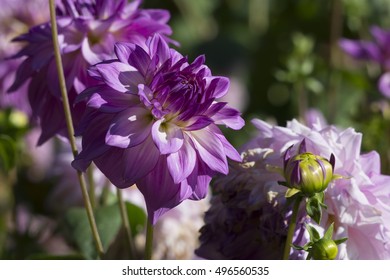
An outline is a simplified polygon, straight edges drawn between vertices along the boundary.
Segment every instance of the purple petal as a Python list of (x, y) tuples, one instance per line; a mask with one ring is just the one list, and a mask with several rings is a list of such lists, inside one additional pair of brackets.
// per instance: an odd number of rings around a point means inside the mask
[(210, 118), (206, 116), (196, 116), (191, 119), (192, 122), (193, 120), (193, 123), (189, 125), (184, 129), (188, 131), (195, 130), (199, 130), (207, 126), (212, 123), (213, 123), (213, 120)]
[(114, 146), (120, 148), (129, 148), (138, 145), (143, 142), (150, 133), (152, 123), (152, 119), (149, 111), (141, 107), (132, 107), (117, 114), (117, 115), (113, 120), (107, 133), (105, 139), (107, 145)]
[(149, 221), (153, 224), (155, 224), (161, 215), (162, 215), (179, 204), (184, 200), (191, 196), (192, 190), (185, 184), (175, 184), (168, 170), (165, 156), (161, 156), (154, 169), (146, 176), (137, 182), (137, 186), (144, 196), (147, 208)]
[(210, 97), (219, 98), (223, 97), (227, 92), (228, 91), (230, 82), (228, 78), (224, 77), (212, 76), (214, 77), (207, 77), (205, 78), (206, 82), (207, 93), (208, 93)]
[(218, 137), (222, 144), (225, 152), (226, 156), (235, 161), (239, 162), (243, 161), (242, 160), (241, 156), (237, 151), (229, 142), (225, 137), (219, 128), (215, 125), (210, 125), (208, 128)]
[(226, 105), (225, 107), (224, 107), (216, 113), (215, 114), (212, 118), (215, 122), (217, 124), (223, 124), (230, 128), (237, 130), (241, 129), (245, 124), (245, 122), (242, 117), (241, 119), (240, 113), (239, 111)]
[(193, 192), (190, 198), (188, 199), (195, 200), (200, 200), (204, 198), (205, 198), (208, 193), (209, 185), (212, 178), (215, 174), (214, 173), (210, 171), (210, 169), (205, 166), (201, 162), (197, 162), (197, 164), (194, 169), (194, 170), (191, 175), (187, 178), (187, 184), (191, 187)]
[(142, 83), (143, 79), (141, 75), (137, 71), (135, 68), (127, 64), (119, 62), (112, 62), (108, 63), (104, 63), (96, 65), (97, 70), (99, 71), (105, 83), (112, 88), (120, 92), (127, 92), (133, 86), (132, 91), (137, 93), (138, 83)]
[(162, 64), (167, 60), (170, 58), (170, 51), (168, 46), (164, 39), (157, 32), (151, 39), (149, 43), (149, 47), (150, 55), (151, 57), (157, 55), (159, 59), (159, 62)]
[(305, 137), (300, 144), (299, 147), (299, 154), (307, 152), (306, 141)]
[(228, 174), (228, 168), (227, 159), (225, 153), (224, 148), (218, 136), (213, 133), (207, 128), (201, 130), (188, 132), (191, 138), (194, 143), (195, 147), (204, 163), (211, 169), (224, 174)]
[(125, 159), (124, 160), (126, 150), (124, 149), (110, 147), (108, 151), (98, 158), (94, 159), (94, 162), (99, 169), (110, 181), (114, 185), (119, 188), (127, 188), (133, 185), (134, 181), (123, 176), (124, 172), (123, 171)]
[(150, 136), (140, 144), (131, 148), (125, 149), (122, 165), (124, 169), (122, 175), (125, 180), (135, 183), (142, 178), (152, 171), (155, 167), (158, 161), (160, 154), (158, 150), (154, 144)]
[(370, 28), (370, 32), (374, 38), (377, 43), (378, 43), (379, 47), (383, 48), (387, 48), (390, 42), (390, 33), (387, 31), (377, 26), (374, 26)]
[(86, 95), (90, 95), (87, 104), (88, 107), (94, 108), (102, 112), (112, 113), (116, 113), (124, 110), (139, 103), (139, 99), (134, 95), (121, 93), (112, 89), (112, 88), (105, 86), (99, 87), (92, 87), (82, 93), (82, 94)]
[(385, 97), (390, 98), (390, 72), (385, 72), (387, 73), (382, 74), (380, 78), (379, 77), (378, 86), (379, 90)]
[(168, 122), (164, 122), (164, 119), (160, 119), (153, 124), (152, 129), (152, 135), (154, 142), (158, 148), (161, 154), (168, 154), (177, 152), (182, 146), (184, 141), (184, 137), (181, 128), (173, 124)]
[(381, 62), (381, 56), (379, 48), (373, 43), (372, 42), (358, 41), (346, 39), (342, 39), (339, 43), (340, 47), (347, 53), (353, 57), (357, 59), (369, 59)]
[(167, 163), (169, 171), (175, 183), (180, 183), (191, 174), (195, 166), (196, 160), (196, 153), (194, 149), (191, 144), (186, 141), (180, 149), (176, 153), (172, 153), (167, 156)]
[(88, 120), (93, 118), (94, 122), (88, 122), (89, 126), (86, 127), (83, 132), (82, 146), (82, 150), (81, 152), (72, 163), (72, 166), (78, 170), (85, 171), (93, 159), (99, 157), (111, 148), (105, 144), (105, 136), (107, 132), (108, 127), (111, 122), (110, 115), (104, 114), (98, 114), (94, 112), (84, 116), (84, 119)]
[(89, 39), (85, 38), (82, 43), (81, 49), (84, 59), (90, 64), (88, 65), (93, 65), (97, 63), (101, 62), (102, 59), (92, 50), (88, 40)]
[(127, 64), (128, 63), (139, 71), (143, 77), (145, 77), (147, 73), (148, 68), (150, 64), (151, 60), (148, 54), (140, 46), (131, 44), (121, 43), (117, 43), (115, 46), (115, 51), (117, 56), (120, 61)]

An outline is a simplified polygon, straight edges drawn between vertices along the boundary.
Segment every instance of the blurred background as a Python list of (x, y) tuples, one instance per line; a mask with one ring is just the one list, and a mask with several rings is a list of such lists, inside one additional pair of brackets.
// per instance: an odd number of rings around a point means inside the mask
[[(384, 69), (375, 62), (357, 60), (342, 51), (338, 43), (341, 38), (372, 40), (370, 29), (374, 25), (385, 29), (390, 27), (390, 0), (334, 0), (322, 1), (300, 0), (291, 1), (283, 0), (144, 0), (143, 8), (170, 10), (173, 38), (180, 43), (180, 53), (188, 55), (191, 61), (201, 54), (206, 54), (206, 63), (215, 75), (229, 76), (231, 83), (229, 92), (225, 99), (242, 112), (247, 124), (242, 131), (226, 131), (228, 139), (237, 147), (243, 144), (251, 137), (253, 130), (249, 120), (256, 117), (281, 126), (293, 118), (302, 119), (313, 110), (323, 114), (324, 121), (342, 127), (352, 127), (363, 134), (363, 151), (377, 150), (381, 156), (383, 173), (390, 174), (390, 113), (389, 100), (378, 91), (377, 82)], [(23, 114), (18, 107), (5, 96), (5, 91), (10, 82), (5, 79), (7, 73), (1, 72), (2, 78), (0, 84), (0, 258), (9, 259), (44, 258), (93, 258), (95, 253), (89, 234), (83, 210), (75, 207), (83, 205), (74, 172), (69, 165), (71, 158), (68, 148), (60, 140), (53, 140), (38, 148), (34, 146), (40, 132), (28, 126), (28, 115)], [(208, 199), (194, 207), (185, 205), (161, 221), (156, 236), (160, 236), (161, 242), (156, 241), (154, 258), (195, 258), (193, 251), (197, 245), (198, 230), (202, 224), (203, 214), (207, 207)], [(113, 232), (105, 233), (104, 242), (109, 251), (109, 258), (127, 258), (121, 251), (121, 235), (119, 211), (114, 210), (116, 199), (113, 190), (105, 180), (101, 178), (97, 191), (97, 204), (104, 208), (98, 222), (101, 227), (109, 225)], [(48, 11), (33, 18), (20, 15), (20, 11), (12, 7), (12, 0), (2, 1), (2, 10), (0, 14), (0, 56), (2, 60), (12, 52), (10, 39), (28, 30), (30, 24), (36, 24), (48, 20)], [(139, 244), (143, 244), (144, 205), (136, 190), (129, 189), (127, 209), (136, 221), (132, 226)], [(175, 235), (171, 232), (172, 226), (176, 226)], [(91, 177), (102, 178), (96, 172)]]

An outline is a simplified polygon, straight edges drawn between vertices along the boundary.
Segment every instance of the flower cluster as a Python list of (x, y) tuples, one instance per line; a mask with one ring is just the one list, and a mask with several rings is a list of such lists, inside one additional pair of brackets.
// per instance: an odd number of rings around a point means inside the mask
[[(171, 35), (171, 30), (167, 23), (170, 17), (168, 12), (164, 10), (154, 10), (140, 9), (141, 0), (135, 0), (130, 3), (125, 0), (112, 1), (100, 0), (77, 1), (67, 0), (57, 0), (57, 14), (58, 34), (69, 100), (72, 105), (76, 97), (85, 87), (94, 83), (87, 73), (87, 67), (97, 63), (114, 57), (114, 51), (113, 46), (115, 42), (120, 41), (135, 42), (139, 44), (144, 44), (146, 39), (153, 34), (160, 33), (164, 36)], [(51, 26), (48, 22), (31, 28), (28, 33), (19, 36), (14, 41), (24, 43), (24, 47), (13, 58), (24, 58), (16, 74), (16, 78), (9, 91), (14, 91), (29, 81), (28, 96), (33, 113), (33, 118), (38, 119), (43, 132), (37, 144), (42, 144), (56, 134), (67, 136), (66, 127), (60, 94), (58, 78), (55, 63), (51, 31)], [(73, 122), (77, 124), (85, 109), (85, 105), (81, 103), (72, 107)]]
[[(328, 208), (324, 211), (320, 225), (307, 221), (309, 225), (317, 229), (320, 234), (324, 233), (328, 226), (333, 222), (335, 230), (334, 235), (335, 239), (347, 236), (348, 240), (340, 246), (337, 259), (390, 259), (390, 239), (389, 176), (380, 174), (380, 161), (379, 156), (375, 151), (365, 154), (360, 154), (361, 140), (361, 134), (356, 132), (351, 128), (341, 130), (335, 127), (315, 122), (305, 126), (295, 120), (288, 123), (286, 127), (272, 126), (260, 120), (253, 120), (254, 124), (260, 132), (258, 136), (245, 146), (245, 151), (259, 150), (260, 167), (253, 168), (252, 172), (239, 172), (240, 176), (232, 169), (227, 178), (221, 178), (228, 187), (224, 188), (216, 186), (215, 190), (217, 195), (212, 202), (212, 206), (206, 216), (206, 225), (202, 230), (201, 240), (202, 244), (198, 252), (202, 257), (213, 258), (228, 248), (242, 248), (242, 236), (251, 234), (251, 229), (256, 229), (256, 233), (247, 248), (251, 248), (252, 252), (267, 252), (272, 244), (278, 247), (275, 251), (281, 252), (283, 244), (281, 240), (286, 233), (286, 225), (282, 222), (288, 218), (282, 215), (279, 219), (280, 238), (275, 243), (267, 236), (269, 232), (279, 231), (258, 230), (259, 224), (261, 229), (264, 223), (269, 227), (269, 220), (264, 222), (265, 217), (272, 216), (272, 222), (276, 224), (275, 208), (269, 207), (275, 205), (281, 208), (286, 208), (285, 202), (281, 200), (271, 203), (269, 197), (280, 197), (282, 191), (276, 182), (282, 177), (266, 166), (275, 166), (283, 170), (283, 156), (288, 148), (292, 145), (297, 149), (301, 141), (305, 139), (307, 150), (314, 154), (327, 158), (333, 154), (335, 158), (334, 172), (348, 179), (341, 179), (331, 182), (325, 192), (325, 202)], [(301, 246), (308, 242), (309, 237), (306, 232), (302, 237), (302, 215), (300, 213), (293, 243)], [(252, 258), (250, 252), (245, 251), (243, 258)], [(251, 161), (244, 159), (241, 169)], [(247, 216), (248, 209), (251, 209), (252, 216)], [(225, 253), (225, 257), (237, 257)], [(228, 225), (232, 225), (229, 231), (225, 229)], [(260, 195), (253, 195), (260, 190)], [(263, 239), (269, 242), (258, 242)], [(253, 173), (260, 175), (252, 177)], [(265, 214), (263, 209), (269, 209)], [(275, 233), (271, 238), (277, 238)]]
[(210, 70), (204, 63), (204, 56), (200, 56), (191, 63), (176, 51), (170, 48), (161, 36), (157, 34), (147, 40), (146, 46), (128, 43), (119, 43), (115, 45), (116, 60), (98, 64), (89, 72), (103, 84), (86, 89), (80, 96), (80, 99), (87, 98), (88, 109), (83, 117), (78, 134), (83, 137), (83, 149), (72, 165), (83, 172), (92, 160), (116, 187), (123, 188), (136, 184), (145, 197), (150, 221), (154, 224), (160, 215), (187, 199), (197, 200), (205, 197), (211, 177), (218, 172), (228, 174), (227, 157), (240, 162), (240, 157), (236, 150), (230, 145), (216, 124), (223, 124), (234, 129), (240, 129), (244, 123), (239, 112), (222, 102), (214, 100), (225, 95), (230, 81), (224, 77), (212, 76)]

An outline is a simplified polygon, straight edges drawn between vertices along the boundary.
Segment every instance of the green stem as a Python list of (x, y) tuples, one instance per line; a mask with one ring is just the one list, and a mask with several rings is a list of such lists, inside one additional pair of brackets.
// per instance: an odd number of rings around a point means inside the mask
[(91, 164), (88, 169), (87, 171), (87, 175), (89, 188), (89, 194), (91, 201), (91, 205), (93, 209), (95, 209), (97, 204), (96, 201), (96, 193), (94, 180), (93, 176), (94, 170), (93, 172), (94, 168), (93, 164)]
[[(56, 19), (55, 8), (55, 0), (49, 0), (50, 14), (51, 22), (54, 53), (58, 75), (60, 88), (61, 92), (62, 100), (64, 110), (70, 144), (74, 158), (77, 156), (78, 152), (76, 142), (74, 136), (74, 131), (69, 102), (67, 92), (61, 57), (59, 45), (58, 40), (58, 35)], [(77, 174), (82, 193), (86, 211), (93, 236), (98, 253), (101, 258), (104, 252), (100, 237), (98, 231), (96, 223), (91, 204), (88, 193), (85, 180), (83, 174), (79, 171), (77, 171)]]
[(130, 221), (124, 200), (123, 201), (122, 190), (118, 189), (117, 190), (117, 195), (122, 221), (126, 234), (128, 246), (129, 246), (129, 250), (130, 258), (133, 259), (135, 258), (135, 247), (133, 239), (130, 225)]
[(110, 192), (110, 181), (106, 178), (104, 183), (102, 191), (100, 197), (99, 202), (101, 206), (107, 206), (109, 203), (109, 197), (111, 193)]
[(148, 218), (147, 223), (146, 237), (145, 250), (145, 254), (144, 256), (145, 260), (151, 260), (152, 256), (153, 242), (153, 227)]
[(295, 201), (293, 208), (293, 210), (290, 223), (289, 224), (287, 236), (285, 245), (284, 250), (283, 256), (283, 260), (287, 260), (289, 259), (290, 251), (291, 246), (294, 233), (296, 225), (297, 216), (301, 200), (302, 200), (302, 196), (298, 196)]

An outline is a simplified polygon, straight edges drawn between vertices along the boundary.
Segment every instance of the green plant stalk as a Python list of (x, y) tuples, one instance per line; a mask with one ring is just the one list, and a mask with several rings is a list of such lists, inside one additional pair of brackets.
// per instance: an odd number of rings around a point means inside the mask
[(153, 226), (150, 222), (148, 218), (147, 220), (146, 238), (145, 249), (144, 259), (147, 260), (151, 260), (152, 256), (153, 244)]
[[(52, 35), (53, 43), (54, 53), (58, 75), (63, 105), (67, 127), (70, 144), (74, 158), (77, 156), (78, 152), (76, 142), (74, 136), (74, 131), (69, 102), (67, 92), (61, 57), (59, 45), (58, 40), (58, 35), (56, 19), (55, 8), (55, 0), (49, 0), (50, 14)], [(83, 174), (79, 171), (77, 171), (77, 174), (82, 193), (86, 211), (98, 254), (101, 258), (104, 253), (103, 247), (97, 227), (91, 204), (88, 193), (85, 180)]]
[(130, 221), (126, 207), (122, 194), (122, 190), (121, 190), (117, 188), (117, 195), (120, 212), (122, 221), (126, 234), (128, 246), (130, 257), (131, 259), (135, 259), (136, 255), (135, 254), (136, 252), (133, 238), (131, 230)]
[(96, 193), (94, 180), (93, 175), (94, 171), (94, 167), (92, 163), (87, 170), (87, 174), (89, 189), (89, 194), (92, 208), (95, 209), (97, 205), (96, 200)]
[(293, 208), (293, 210), (290, 223), (289, 224), (287, 236), (285, 245), (284, 250), (283, 256), (283, 260), (288, 260), (289, 258), (292, 241), (296, 225), (297, 216), (301, 200), (302, 200), (302, 197), (300, 196), (296, 198)]

